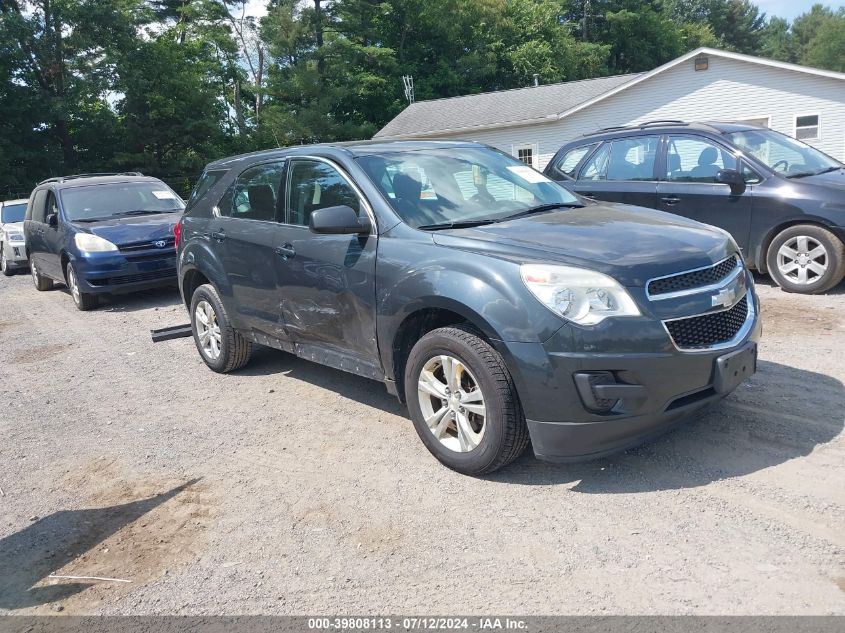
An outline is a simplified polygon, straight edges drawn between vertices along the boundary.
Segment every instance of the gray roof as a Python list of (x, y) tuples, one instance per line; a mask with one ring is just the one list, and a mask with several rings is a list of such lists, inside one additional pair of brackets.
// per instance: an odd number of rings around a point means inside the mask
[(449, 98), (415, 102), (405, 109), (376, 134), (374, 138), (429, 136), (470, 129), (503, 126), (554, 117), (574, 107), (597, 97), (640, 76), (640, 73), (614, 76), (552, 84)]

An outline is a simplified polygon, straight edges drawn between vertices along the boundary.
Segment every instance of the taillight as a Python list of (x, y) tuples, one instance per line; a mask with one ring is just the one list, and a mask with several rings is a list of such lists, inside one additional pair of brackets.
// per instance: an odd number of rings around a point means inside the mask
[(175, 247), (177, 251), (179, 247), (182, 229), (182, 219), (174, 225), (173, 230), (175, 241)]

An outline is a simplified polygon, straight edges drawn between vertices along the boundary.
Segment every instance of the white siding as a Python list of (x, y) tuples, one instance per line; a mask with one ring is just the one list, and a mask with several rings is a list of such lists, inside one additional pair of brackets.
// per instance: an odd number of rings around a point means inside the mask
[(695, 72), (691, 60), (644, 81), (557, 122), (460, 134), (452, 137), (478, 141), (489, 144), (511, 153), (513, 146), (536, 142), (539, 148), (539, 169), (543, 168), (562, 145), (577, 137), (602, 127), (630, 124), (659, 119), (679, 119), (687, 121), (724, 121), (768, 117), (774, 130), (793, 136), (795, 115), (820, 114), (820, 139), (807, 142), (836, 158), (845, 161), (845, 81), (709, 55), (709, 70)]

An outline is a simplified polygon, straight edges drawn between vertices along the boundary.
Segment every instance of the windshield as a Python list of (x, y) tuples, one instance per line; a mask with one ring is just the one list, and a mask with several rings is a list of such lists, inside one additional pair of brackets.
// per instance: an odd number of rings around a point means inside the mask
[(358, 158), (359, 162), (372, 180), (387, 197), (391, 205), (404, 222), (415, 228), (499, 220), (543, 205), (580, 206), (578, 199), (568, 191), (525, 164), (503, 153), (484, 147), (457, 147), (394, 152)]
[(787, 177), (799, 177), (817, 174), (843, 167), (841, 163), (805, 143), (771, 130), (749, 130), (725, 134), (729, 139), (746, 154), (757, 159), (777, 173)]
[(118, 216), (155, 214), (181, 211), (184, 207), (182, 200), (163, 183), (149, 182), (137, 182), (135, 183), (114, 183), (82, 186), (66, 189), (61, 192), (63, 207), (66, 218), (71, 221), (80, 221), (109, 218)]
[(7, 205), (2, 207), (2, 216), (0, 219), (3, 224), (23, 222), (25, 215), (27, 203)]

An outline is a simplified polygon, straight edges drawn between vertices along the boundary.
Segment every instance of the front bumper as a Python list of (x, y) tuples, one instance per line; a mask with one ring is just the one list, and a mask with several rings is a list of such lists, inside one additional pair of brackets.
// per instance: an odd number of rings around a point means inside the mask
[[(526, 417), (533, 448), (538, 458), (554, 461), (575, 461), (595, 458), (623, 450), (661, 433), (728, 394), (717, 392), (716, 359), (737, 350), (754, 346), (760, 337), (759, 304), (755, 294), (750, 292), (754, 312), (741, 340), (733, 341), (733, 346), (689, 352), (681, 351), (672, 344), (661, 321), (650, 318), (619, 320), (591, 328), (564, 327), (545, 343), (501, 343), (500, 348), (511, 370)], [(576, 374), (612, 376), (620, 396), (611, 409), (598, 412), (590, 409), (576, 383)], [(628, 388), (631, 397), (622, 396)]]
[(28, 259), (26, 253), (25, 242), (21, 241), (12, 241), (3, 243), (3, 256), (6, 261), (8, 267), (23, 267), (28, 266)]
[(77, 274), (80, 290), (85, 293), (96, 294), (111, 293), (115, 294), (168, 285), (177, 285), (175, 252), (171, 247), (165, 252), (157, 250), (151, 252), (137, 253), (127, 256), (121, 253), (93, 253), (75, 257), (73, 261)]

